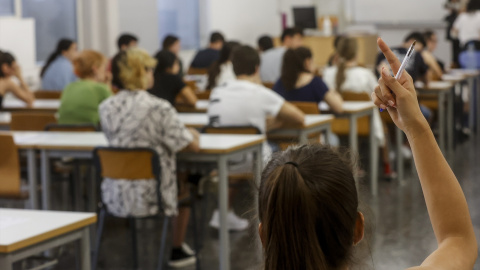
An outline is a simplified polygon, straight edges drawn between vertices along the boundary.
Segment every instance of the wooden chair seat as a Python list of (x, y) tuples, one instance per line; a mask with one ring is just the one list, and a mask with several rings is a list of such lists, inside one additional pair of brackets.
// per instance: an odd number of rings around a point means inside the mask
[(190, 67), (187, 72), (188, 75), (204, 75), (208, 74), (208, 69), (204, 68), (196, 68)]
[[(335, 119), (332, 123), (332, 132), (338, 135), (348, 135), (350, 132), (349, 119), (339, 118), (341, 119)], [(349, 91), (342, 91), (342, 98), (346, 101), (371, 101), (369, 94), (365, 93), (360, 93)], [(360, 136), (368, 136), (370, 133), (370, 127), (369, 116), (358, 118), (357, 123), (357, 134)]]
[(274, 90), (273, 89), (273, 88), (275, 84), (276, 83), (268, 82), (263, 82), (262, 84), (267, 88)]
[(314, 102), (298, 102), (292, 101), (294, 102), (289, 102), (301, 110), (303, 113), (308, 114), (320, 114), (318, 103)]
[(419, 94), (421, 95), (418, 95), (419, 103), (427, 107), (432, 110), (437, 111), (438, 109), (438, 100), (436, 95), (423, 94)]

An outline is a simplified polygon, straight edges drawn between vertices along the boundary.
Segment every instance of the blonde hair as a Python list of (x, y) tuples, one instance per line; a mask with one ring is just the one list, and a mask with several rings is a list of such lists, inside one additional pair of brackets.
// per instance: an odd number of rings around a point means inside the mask
[(78, 54), (78, 56), (74, 58), (73, 63), (74, 71), (76, 75), (80, 78), (84, 79), (95, 75), (93, 69), (93, 67), (99, 68), (107, 59), (100, 53), (96, 51), (92, 50), (84, 50)]
[(339, 59), (338, 68), (336, 76), (336, 90), (340, 92), (341, 90), (341, 85), (345, 82), (346, 78), (346, 63), (356, 58), (357, 52), (357, 43), (356, 38), (346, 37), (340, 40), (337, 48), (337, 52)]
[(145, 50), (137, 48), (133, 48), (126, 51), (125, 55), (122, 57), (118, 63), (119, 69), (119, 77), (123, 85), (123, 89), (134, 90), (145, 90), (148, 86), (147, 69), (151, 68), (152, 70), (155, 66), (157, 61), (148, 54)]

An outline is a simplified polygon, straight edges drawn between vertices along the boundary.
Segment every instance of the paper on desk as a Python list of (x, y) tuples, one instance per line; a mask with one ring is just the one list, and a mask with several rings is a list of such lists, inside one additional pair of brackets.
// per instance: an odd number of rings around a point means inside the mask
[(31, 218), (21, 217), (4, 216), (0, 216), (0, 231), (4, 229), (29, 222)]

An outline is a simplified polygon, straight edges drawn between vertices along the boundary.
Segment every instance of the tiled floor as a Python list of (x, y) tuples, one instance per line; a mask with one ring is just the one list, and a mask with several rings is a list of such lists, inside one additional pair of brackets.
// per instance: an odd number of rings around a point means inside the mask
[[(352, 269), (386, 269), (390, 270), (403, 269), (420, 264), (436, 247), (436, 243), (427, 213), (420, 186), (417, 179), (410, 178), (402, 182), (395, 181), (389, 182), (381, 181), (378, 198), (371, 198), (367, 192), (361, 192), (364, 199), (364, 212), (368, 223), (366, 241), (357, 247), (356, 264)], [(477, 236), (480, 237), (480, 197), (475, 194), (480, 191), (480, 137), (476, 137), (457, 147), (455, 153), (450, 159), (451, 164), (465, 192), (470, 208)], [(127, 223), (122, 220), (108, 219), (101, 248), (99, 268), (116, 270), (127, 269), (132, 269), (132, 260), (131, 241)], [(230, 234), (231, 244), (231, 264), (233, 270), (260, 269), (262, 260), (261, 250), (258, 246), (258, 239), (256, 233), (256, 226), (254, 223), (248, 231)], [(157, 261), (160, 235), (159, 225), (152, 221), (139, 222), (138, 230), (140, 269), (155, 269)], [(217, 232), (206, 225), (213, 209), (215, 202), (215, 196), (209, 198), (208, 213), (204, 221), (205, 230), (202, 235), (205, 240), (201, 255), (202, 269), (218, 269), (218, 239)], [(246, 212), (245, 216), (253, 219), (253, 197), (252, 188), (246, 183), (241, 189), (241, 194), (235, 202), (235, 208), (239, 213)], [(73, 249), (67, 249), (60, 258), (60, 263), (55, 269), (75, 269), (75, 262)], [(192, 243), (192, 237), (189, 233), (187, 242)], [(480, 269), (479, 262), (474, 269)], [(184, 268), (190, 270), (195, 267)]]

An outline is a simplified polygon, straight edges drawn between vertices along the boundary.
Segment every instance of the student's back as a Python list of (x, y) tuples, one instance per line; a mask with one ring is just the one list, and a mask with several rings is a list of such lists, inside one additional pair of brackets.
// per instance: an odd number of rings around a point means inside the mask
[(348, 91), (360, 93), (362, 92), (371, 93), (378, 84), (377, 79), (372, 71), (368, 69), (359, 66), (355, 66), (346, 68), (345, 73), (345, 79), (339, 89), (337, 89), (336, 82), (336, 77), (338, 73), (338, 66), (333, 66), (325, 69), (323, 73), (323, 79), (329, 89), (336, 89), (339, 91)]
[(45, 65), (42, 69), (41, 73), (42, 81), (42, 90), (47, 90), (62, 91), (68, 84), (77, 80), (77, 76), (74, 74), (72, 62), (71, 61), (76, 57), (77, 51), (77, 47), (76, 43), (71, 40), (67, 39), (63, 39), (58, 42), (56, 49), (49, 57)]
[(190, 66), (190, 67), (194, 68), (205, 69), (209, 68), (214, 62), (218, 60), (220, 53), (220, 51), (224, 45), (225, 39), (222, 34), (218, 32), (211, 33), (209, 47), (205, 49), (199, 51), (194, 58)]
[(289, 101), (310, 102), (314, 102), (318, 103), (324, 100), (325, 95), (328, 91), (328, 88), (320, 77), (313, 76), (310, 82), (307, 84), (298, 88), (288, 90), (284, 85), (281, 80), (278, 80), (273, 89), (277, 93), (287, 100)]
[(273, 48), (261, 54), (261, 58), (260, 75), (262, 82), (275, 82), (280, 78), (282, 63), (283, 56), (287, 48), (283, 47), (276, 47), (278, 48)]

